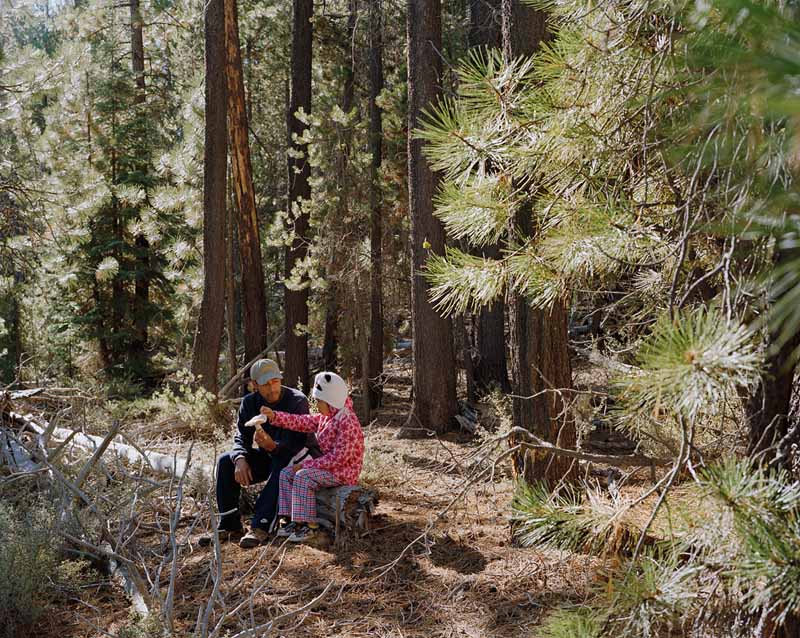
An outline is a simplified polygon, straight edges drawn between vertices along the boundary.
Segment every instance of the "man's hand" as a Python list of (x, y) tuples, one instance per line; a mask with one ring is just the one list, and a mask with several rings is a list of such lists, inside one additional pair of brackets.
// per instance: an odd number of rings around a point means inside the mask
[(300, 471), (303, 468), (302, 463), (295, 463), (293, 467), (293, 471), (296, 473)]
[(264, 431), (262, 427), (257, 427), (254, 436), (255, 443), (262, 449), (268, 452), (273, 451), (277, 446), (277, 445), (268, 433)]
[(265, 416), (271, 421), (272, 421), (275, 412), (268, 407), (264, 406), (260, 408), (260, 413)]
[(251, 469), (248, 462), (244, 457), (241, 457), (236, 460), (235, 467), (235, 471), (234, 475), (236, 482), (242, 486), (246, 487), (250, 485), (253, 479)]

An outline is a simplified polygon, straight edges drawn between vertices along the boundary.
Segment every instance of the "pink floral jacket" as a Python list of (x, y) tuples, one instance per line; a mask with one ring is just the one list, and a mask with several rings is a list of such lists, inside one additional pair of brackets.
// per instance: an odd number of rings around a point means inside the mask
[(271, 423), (278, 427), (301, 432), (316, 432), (319, 445), (323, 455), (315, 459), (307, 459), (302, 462), (302, 469), (317, 469), (330, 472), (344, 485), (356, 485), (361, 471), (364, 453), (364, 439), (360, 423), (354, 412), (352, 400), (348, 397), (344, 408), (340, 410), (331, 407), (331, 415), (311, 414), (298, 415), (281, 412), (275, 412)]

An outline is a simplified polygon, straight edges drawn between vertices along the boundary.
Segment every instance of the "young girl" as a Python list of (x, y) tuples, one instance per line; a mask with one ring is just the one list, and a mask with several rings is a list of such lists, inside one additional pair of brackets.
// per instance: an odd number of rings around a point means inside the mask
[(317, 401), (318, 415), (300, 415), (274, 411), (267, 407), (261, 407), (261, 413), (268, 417), (270, 423), (278, 427), (301, 432), (316, 432), (322, 456), (314, 459), (307, 459), (293, 466), (288, 466), (281, 471), (280, 480), (278, 516), (292, 519), (278, 530), (278, 536), (288, 536), (291, 542), (305, 542), (317, 535), (318, 525), (316, 521), (316, 490), (326, 487), (357, 484), (362, 465), (364, 450), (364, 441), (361, 426), (353, 410), (353, 406), (345, 381), (337, 374), (330, 372), (320, 372), (315, 378), (312, 395)]

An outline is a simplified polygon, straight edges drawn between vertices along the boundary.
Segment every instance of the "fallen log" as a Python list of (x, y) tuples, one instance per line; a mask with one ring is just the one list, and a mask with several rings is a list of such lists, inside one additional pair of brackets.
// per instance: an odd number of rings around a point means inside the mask
[(0, 465), (8, 467), (12, 474), (34, 472), (40, 468), (39, 463), (35, 462), (30, 452), (26, 449), (9, 433), (0, 429)]
[[(11, 420), (40, 435), (50, 432), (49, 440), (59, 442), (71, 439), (68, 444), (86, 451), (92, 451), (99, 450), (103, 445), (107, 445), (109, 450), (118, 457), (131, 463), (146, 463), (154, 473), (172, 475), (179, 477), (184, 475), (188, 468), (187, 459), (178, 456), (143, 450), (128, 444), (115, 441), (106, 442), (104, 437), (86, 434), (78, 431), (64, 428), (53, 428), (44, 421), (43, 425), (34, 420), (31, 415), (25, 415), (10, 411), (6, 414)], [(208, 476), (212, 476), (212, 469), (208, 466), (197, 464), (191, 468)]]

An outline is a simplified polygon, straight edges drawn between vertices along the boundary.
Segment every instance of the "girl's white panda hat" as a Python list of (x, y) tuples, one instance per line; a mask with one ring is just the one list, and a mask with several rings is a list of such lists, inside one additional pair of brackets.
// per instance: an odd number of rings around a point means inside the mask
[(328, 404), (332, 407), (340, 410), (344, 407), (349, 393), (346, 382), (337, 373), (323, 371), (317, 374), (315, 377), (312, 395), (315, 399), (320, 399)]

